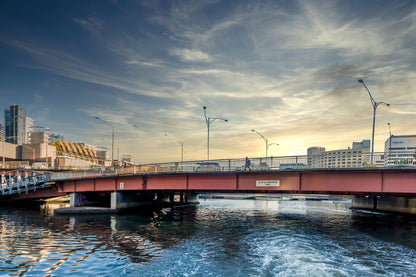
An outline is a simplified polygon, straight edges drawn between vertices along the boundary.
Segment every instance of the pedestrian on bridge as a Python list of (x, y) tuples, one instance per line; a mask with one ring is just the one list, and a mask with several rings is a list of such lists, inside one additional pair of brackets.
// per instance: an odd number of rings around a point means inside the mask
[(251, 162), (248, 158), (249, 157), (246, 157), (245, 162), (245, 166), (244, 170), (251, 170), (250, 166)]

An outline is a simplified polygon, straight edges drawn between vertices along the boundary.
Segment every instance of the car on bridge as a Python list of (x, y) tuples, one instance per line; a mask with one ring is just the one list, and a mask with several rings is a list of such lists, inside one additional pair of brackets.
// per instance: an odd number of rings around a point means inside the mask
[(195, 172), (206, 172), (217, 171), (221, 171), (221, 167), (219, 163), (217, 162), (202, 162), (200, 163), (196, 163), (199, 165), (195, 168)]
[(32, 169), (46, 169), (48, 168), (48, 164), (45, 162), (36, 162), (32, 164)]

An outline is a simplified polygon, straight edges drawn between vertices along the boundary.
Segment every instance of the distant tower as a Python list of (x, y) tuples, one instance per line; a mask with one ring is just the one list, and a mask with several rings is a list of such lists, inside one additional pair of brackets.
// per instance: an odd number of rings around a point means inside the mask
[(17, 105), (13, 105), (5, 110), (5, 141), (14, 144), (21, 145), (25, 142), (26, 136), (26, 113), (25, 109)]
[(4, 142), (5, 140), (5, 126), (4, 124), (0, 124), (0, 141)]
[(26, 144), (30, 144), (31, 135), (34, 131), (34, 120), (32, 118), (28, 117), (26, 117), (26, 126), (25, 135), (25, 139), (24, 143)]

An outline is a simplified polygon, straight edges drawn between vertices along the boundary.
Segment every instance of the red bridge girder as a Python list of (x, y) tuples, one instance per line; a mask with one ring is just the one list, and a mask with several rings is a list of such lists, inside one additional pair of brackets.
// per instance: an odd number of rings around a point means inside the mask
[(57, 181), (57, 192), (69, 193), (74, 192), (134, 191), (163, 191), (216, 192), (242, 192), (265, 193), (289, 193), (312, 194), (337, 194), (360, 195), (366, 194), (373, 195), (401, 195), (416, 196), (416, 169), (409, 170), (331, 170), (309, 171), (267, 171), (263, 172), (195, 173), (150, 174), (106, 176)]
[(99, 192), (128, 191), (132, 192), (151, 191), (189, 192), (196, 193), (213, 192), (226, 193), (276, 193), (362, 195), (416, 196), (416, 169), (378, 169), (356, 170), (337, 170), (277, 171), (227, 172), (197, 173), (175, 173), (153, 174), (118, 175), (87, 177), (62, 180), (48, 183), (48, 188), (34, 192), (24, 193), (13, 195), (9, 200), (44, 198), (48, 198), (65, 195), (74, 192)]

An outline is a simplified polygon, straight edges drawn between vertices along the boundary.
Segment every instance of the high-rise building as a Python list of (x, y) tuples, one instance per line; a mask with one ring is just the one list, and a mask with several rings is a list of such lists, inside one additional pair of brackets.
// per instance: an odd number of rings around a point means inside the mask
[(5, 141), (5, 126), (4, 124), (0, 124), (0, 141), (3, 142)]
[(364, 163), (369, 161), (370, 140), (364, 140), (360, 142), (353, 142), (352, 148), (327, 151), (325, 151), (325, 148), (319, 147), (314, 147), (308, 148), (307, 152), (308, 156), (308, 167), (333, 168), (342, 168), (361, 167)]
[(403, 135), (401, 136), (392, 136), (388, 138), (385, 142), (385, 151), (386, 155), (385, 164), (387, 166), (398, 166), (411, 165), (415, 165), (416, 161), (416, 135)]
[(5, 110), (5, 141), (11, 143), (21, 145), (25, 142), (26, 136), (26, 113), (25, 109), (15, 104), (11, 106)]
[(49, 141), (49, 133), (47, 132), (32, 132), (30, 135), (30, 144), (37, 144), (48, 143)]
[(31, 133), (35, 132), (34, 131), (34, 120), (32, 118), (28, 117), (26, 117), (26, 125), (25, 140), (24, 144), (30, 144)]
[(307, 165), (310, 167), (317, 167), (319, 168), (324, 167), (324, 158), (325, 148), (321, 147), (311, 147), (307, 149), (307, 154), (308, 158), (307, 161)]
[(352, 147), (352, 149), (358, 149), (356, 150), (360, 149), (365, 151), (369, 151), (370, 150), (370, 146), (371, 144), (370, 140), (364, 140), (360, 142), (353, 142)]

